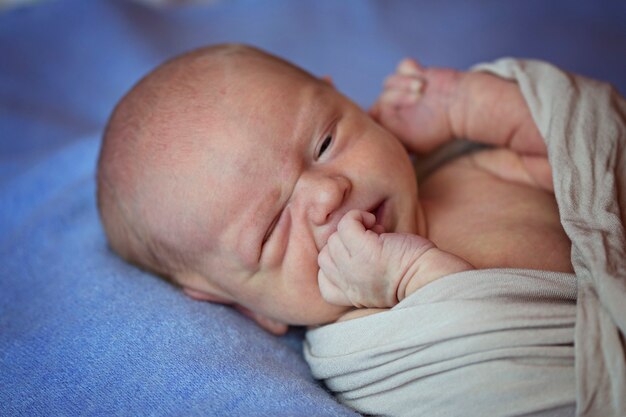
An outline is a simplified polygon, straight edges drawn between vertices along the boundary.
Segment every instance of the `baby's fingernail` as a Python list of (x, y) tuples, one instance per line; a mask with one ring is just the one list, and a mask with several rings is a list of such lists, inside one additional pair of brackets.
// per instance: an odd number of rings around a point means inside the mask
[(410, 81), (409, 87), (410, 91), (418, 93), (421, 91), (423, 84), (422, 80), (418, 79), (414, 79)]
[(407, 59), (402, 60), (399, 64), (397, 68), (397, 72), (404, 75), (417, 75), (418, 71), (413, 61), (412, 60), (407, 58)]

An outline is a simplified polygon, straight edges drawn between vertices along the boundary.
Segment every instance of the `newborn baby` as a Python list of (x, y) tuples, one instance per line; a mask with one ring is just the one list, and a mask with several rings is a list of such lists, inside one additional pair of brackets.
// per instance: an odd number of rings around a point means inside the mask
[[(173, 281), (193, 298), (232, 305), (273, 333), (283, 334), (289, 325), (315, 325), (381, 311), (434, 279), (471, 268), (505, 267), (571, 271), (570, 244), (560, 224), (545, 145), (515, 84), (485, 73), (423, 68), (411, 59), (401, 62), (397, 72), (386, 80), (384, 92), (368, 115), (336, 90), (329, 81), (318, 79), (278, 58), (244, 45), (222, 45), (193, 51), (165, 63), (140, 81), (117, 105), (106, 129), (98, 167), (98, 206), (111, 247), (125, 259)], [(431, 173), (418, 187), (408, 152), (426, 153), (456, 138), (468, 138), (494, 147), (457, 158)]]

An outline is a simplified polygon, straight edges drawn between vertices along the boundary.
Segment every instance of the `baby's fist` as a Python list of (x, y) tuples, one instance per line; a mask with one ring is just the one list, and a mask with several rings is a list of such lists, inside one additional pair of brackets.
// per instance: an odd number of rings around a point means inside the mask
[(431, 242), (416, 235), (384, 233), (381, 226), (375, 224), (376, 220), (374, 214), (367, 212), (354, 210), (347, 213), (339, 222), (337, 230), (330, 238), (318, 257), (319, 270), (318, 281), (322, 296), (327, 302), (338, 305), (350, 305), (358, 307), (390, 307), (398, 303), (398, 290), (406, 286), (405, 281), (413, 271), (411, 267), (424, 252), (434, 247)]
[(450, 107), (455, 95), (461, 74), (450, 69), (425, 68), (412, 59), (404, 59), (398, 66), (395, 72), (386, 78), (381, 95), (370, 110), (370, 115), (383, 126), (393, 133), (413, 152), (426, 153), (447, 142), (453, 138), (452, 127), (450, 123)]
[[(318, 256), (318, 262), (320, 269), (318, 275), (318, 281), (321, 293), (324, 299), (330, 303), (338, 305), (350, 305), (358, 307), (384, 307), (393, 305), (395, 297), (393, 288), (382, 277), (384, 266), (381, 258), (382, 248), (379, 233), (374, 231), (376, 219), (372, 213), (357, 210), (353, 210), (345, 214), (338, 224), (337, 231), (330, 236), (327, 243)], [(377, 226), (376, 231), (381, 232), (381, 227)]]

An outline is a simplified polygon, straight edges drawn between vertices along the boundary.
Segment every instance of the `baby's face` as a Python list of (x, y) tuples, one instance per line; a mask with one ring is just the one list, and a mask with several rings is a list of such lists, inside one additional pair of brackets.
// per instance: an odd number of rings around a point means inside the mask
[[(207, 240), (198, 269), (200, 276), (181, 283), (189, 288), (209, 294), (222, 301), (237, 304), (258, 314), (283, 323), (304, 325), (325, 323), (337, 319), (347, 308), (327, 304), (320, 295), (317, 278), (318, 269), (317, 258), (342, 216), (351, 209), (371, 211), (388, 232), (416, 233), (417, 205), (417, 185), (407, 153), (397, 140), (373, 121), (368, 115), (325, 82), (313, 80), (295, 71), (279, 71), (270, 66), (243, 75), (220, 91), (223, 97), (220, 110), (229, 115), (227, 121), (216, 125), (208, 114), (205, 119), (197, 114), (185, 127), (197, 137), (177, 175), (191, 179), (177, 184), (177, 194), (185, 196), (184, 206), (194, 215), (193, 227), (187, 228), (195, 241)], [(204, 133), (212, 140), (202, 140)], [(196, 112), (206, 111), (197, 106)]]

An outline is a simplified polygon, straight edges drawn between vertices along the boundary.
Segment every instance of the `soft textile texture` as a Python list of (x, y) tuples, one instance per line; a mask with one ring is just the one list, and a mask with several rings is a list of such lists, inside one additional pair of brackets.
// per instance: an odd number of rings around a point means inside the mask
[(550, 414), (591, 416), (626, 416), (626, 377), (624, 336), (626, 332), (626, 240), (624, 234), (626, 211), (626, 102), (608, 85), (565, 73), (546, 63), (506, 59), (478, 68), (518, 82), (547, 145), (554, 178), (555, 192), (564, 229), (572, 241), (572, 260), (576, 275), (522, 270), (489, 270), (465, 272), (440, 279), (413, 294), (388, 312), (308, 331), (304, 354), (316, 377), (323, 379), (342, 401), (362, 412), (389, 415), (453, 415), (462, 409), (465, 415), (497, 415)]
[(324, 379), (331, 390), (337, 392), (339, 399), (363, 413), (398, 416), (428, 415), (439, 416), (455, 415), (461, 410), (467, 416), (482, 416), (519, 415), (545, 409), (572, 408), (574, 401), (574, 352), (572, 344), (574, 335), (576, 285), (574, 275), (538, 273), (534, 271), (490, 270), (458, 274), (441, 279), (418, 291), (388, 312), (327, 326), (307, 333), (305, 356), (316, 377)]

